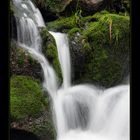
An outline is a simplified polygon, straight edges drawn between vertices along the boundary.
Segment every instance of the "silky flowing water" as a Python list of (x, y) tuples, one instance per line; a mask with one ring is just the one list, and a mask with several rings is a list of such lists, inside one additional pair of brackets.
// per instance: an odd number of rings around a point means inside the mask
[(129, 82), (126, 82), (126, 84), (120, 85), (107, 89), (99, 88), (93, 85), (86, 84), (80, 85), (72, 85), (71, 80), (71, 66), (69, 45), (67, 35), (61, 33), (57, 33), (50, 31), (50, 33), (54, 38), (56, 42), (58, 54), (58, 58), (60, 63), (62, 73), (63, 81), (61, 87), (58, 86), (57, 75), (54, 69), (47, 59), (43, 54), (41, 49), (42, 41), (38, 28), (45, 27), (45, 24), (39, 10), (34, 5), (30, 0), (13, 0), (17, 27), (17, 40), (18, 46), (24, 48), (27, 52), (31, 54), (33, 58), (39, 62), (42, 68), (44, 75), (44, 79), (43, 86), (48, 93), (52, 100), (53, 117), (56, 130), (57, 134), (57, 140), (129, 140), (129, 130), (130, 132), (129, 126), (130, 116), (129, 112), (130, 108)]

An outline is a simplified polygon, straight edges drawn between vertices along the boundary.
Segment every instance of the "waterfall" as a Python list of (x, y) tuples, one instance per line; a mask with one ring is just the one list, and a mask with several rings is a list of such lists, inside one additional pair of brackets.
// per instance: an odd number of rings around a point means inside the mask
[(71, 69), (70, 65), (71, 67), (70, 60), (70, 53), (68, 43), (68, 39), (66, 34), (59, 33), (55, 33), (50, 31), (50, 35), (51, 33), (55, 38), (58, 52), (58, 56), (61, 67), (63, 78), (63, 84), (64, 88), (66, 88), (70, 87), (71, 83)]
[(128, 83), (107, 89), (100, 89), (93, 85), (84, 84), (72, 86), (71, 81), (71, 72), (70, 53), (68, 43), (68, 39), (66, 34), (50, 32), (53, 36), (56, 42), (58, 54), (59, 62), (60, 62), (63, 79), (62, 87), (58, 88), (57, 76), (54, 69), (45, 57), (42, 52), (41, 47), (42, 40), (39, 31), (39, 27), (44, 27), (45, 25), (41, 15), (39, 11), (30, 0), (13, 0), (15, 7), (15, 14), (17, 25), (17, 39), (18, 45), (24, 49), (31, 54), (33, 58), (37, 60), (40, 64), (42, 68), (44, 75), (44, 79), (43, 86), (47, 91), (52, 100), (53, 106), (54, 116), (54, 123), (56, 127), (57, 135), (57, 140), (129, 140), (129, 126), (130, 116), (129, 112), (130, 108), (129, 98), (130, 94), (129, 83)]
[(44, 81), (43, 85), (44, 87), (48, 92), (52, 98), (54, 97), (56, 93), (58, 88), (57, 81), (57, 77), (54, 70), (45, 57), (42, 53), (41, 47), (42, 41), (39, 31), (39, 27), (44, 27), (45, 25), (42, 17), (39, 11), (30, 0), (13, 0), (15, 11), (16, 11), (15, 14), (17, 26), (17, 41), (19, 46), (23, 48), (31, 54), (33, 58), (37, 60), (40, 64), (43, 70), (44, 76)]

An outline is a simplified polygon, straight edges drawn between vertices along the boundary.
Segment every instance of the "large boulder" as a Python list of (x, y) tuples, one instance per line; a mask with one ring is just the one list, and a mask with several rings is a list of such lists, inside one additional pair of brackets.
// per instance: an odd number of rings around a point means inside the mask
[(75, 15), (67, 18), (63, 18), (50, 23), (49, 22), (47, 26), (48, 30), (58, 31), (67, 33), (69, 37), (69, 41), (72, 59), (72, 71), (73, 82), (75, 83), (88, 82), (93, 83), (107, 87), (113, 86), (119, 84), (123, 79), (129, 72), (129, 57), (130, 35), (130, 30), (129, 26), (130, 24), (129, 17), (121, 15), (113, 14), (103, 11), (92, 16), (84, 17), (79, 16)]
[(72, 2), (67, 6), (63, 12), (64, 15), (69, 15), (75, 12), (75, 13), (81, 11), (81, 14), (84, 16), (91, 15), (96, 12), (102, 10), (106, 7), (104, 0), (72, 0)]
[(50, 99), (44, 93), (41, 84), (38, 80), (28, 76), (24, 76), (20, 75), (20, 76), (15, 75), (11, 77), (10, 82), (10, 109), (11, 121), (10, 119), (11, 128), (14, 128), (26, 130), (32, 132), (41, 138), (51, 139), (55, 139), (56, 134), (52, 119), (52, 115), (50, 107)]

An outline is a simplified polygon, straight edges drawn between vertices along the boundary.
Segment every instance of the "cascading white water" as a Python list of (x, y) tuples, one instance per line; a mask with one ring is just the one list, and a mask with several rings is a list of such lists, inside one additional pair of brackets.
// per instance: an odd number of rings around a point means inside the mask
[(17, 24), (18, 44), (23, 48), (29, 52), (41, 65), (44, 73), (44, 81), (43, 86), (48, 92), (52, 99), (55, 122), (57, 134), (57, 140), (129, 140), (129, 111), (130, 107), (129, 98), (129, 84), (117, 86), (112, 88), (106, 89), (100, 89), (92, 85), (81, 85), (71, 86), (71, 71), (70, 56), (67, 36), (65, 34), (50, 32), (54, 37), (57, 45), (58, 54), (62, 72), (63, 80), (63, 86), (58, 89), (57, 78), (54, 70), (42, 53), (41, 50), (41, 39), (38, 28), (39, 26), (43, 26), (45, 25), (41, 16), (38, 12), (39, 11), (33, 4), (30, 0), (13, 0), (15, 7), (15, 16), (17, 20)]
[[(57, 91), (57, 95), (54, 101), (57, 129), (58, 139), (61, 140), (107, 140), (129, 140), (129, 86), (127, 81), (127, 85), (122, 85), (107, 89), (102, 90), (92, 85), (65, 86)], [(69, 51), (68, 41), (65, 35), (58, 33), (50, 32), (54, 37), (56, 41), (58, 51), (59, 59), (61, 66), (62, 70), (63, 78), (65, 78), (65, 83), (69, 83), (71, 84), (69, 80), (70, 76), (70, 71), (67, 69), (70, 68), (70, 55), (68, 55)], [(66, 53), (64, 56), (64, 49)]]
[[(58, 86), (57, 85), (57, 78), (55, 72), (52, 67), (42, 53), (41, 48), (42, 39), (41, 38), (38, 27), (44, 27), (44, 25), (45, 25), (42, 17), (41, 14), (37, 14), (40, 13), (37, 11), (39, 11), (30, 0), (13, 0), (15, 11), (16, 11), (15, 14), (17, 26), (17, 37), (18, 45), (28, 51), (32, 56), (35, 59), (41, 64), (43, 70), (44, 76), (44, 81), (43, 85), (44, 87), (49, 93), (52, 98), (54, 97), (57, 91)], [(25, 15), (26, 12), (26, 17)], [(34, 18), (37, 17), (39, 18)]]
[(49, 33), (53, 35), (55, 38), (57, 47), (59, 60), (61, 67), (63, 78), (63, 84), (64, 88), (66, 88), (70, 87), (71, 81), (71, 69), (70, 65), (71, 67), (70, 60), (70, 54), (68, 44), (68, 39), (66, 34), (59, 33), (55, 33), (50, 31)]

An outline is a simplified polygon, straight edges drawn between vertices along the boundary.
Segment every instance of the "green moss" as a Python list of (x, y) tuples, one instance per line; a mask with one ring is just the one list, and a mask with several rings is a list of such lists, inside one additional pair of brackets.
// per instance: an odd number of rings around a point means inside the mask
[[(106, 44), (107, 45), (112, 45), (114, 48), (118, 46), (121, 47), (119, 43), (120, 41), (121, 43), (123, 38), (128, 38), (129, 36), (129, 18), (125, 16), (123, 16), (112, 14), (101, 14), (97, 13), (97, 14), (93, 16), (94, 19), (95, 17), (97, 21), (95, 22), (89, 22), (86, 29), (82, 33), (83, 36), (88, 37), (89, 42), (94, 42), (93, 44), (94, 46), (98, 45), (102, 46)], [(112, 40), (112, 44), (110, 44), (110, 39)], [(110, 36), (110, 31), (111, 33), (111, 39)], [(110, 30), (109, 28), (111, 28), (111, 32)], [(126, 48), (128, 48), (127, 45)]]
[(81, 29), (76, 27), (72, 28), (68, 33), (69, 36), (71, 36), (78, 32), (79, 34), (81, 31)]
[(117, 83), (121, 82), (122, 79), (123, 65), (114, 57), (111, 58), (107, 51), (105, 50), (96, 50), (94, 54), (92, 55), (95, 55), (89, 62), (86, 66), (85, 64), (85, 75), (81, 78), (86, 81), (89, 81), (89, 79), (92, 79), (94, 82), (95, 83), (99, 84), (103, 86), (109, 87), (116, 84)]
[[(40, 33), (43, 41), (43, 46), (45, 43), (47, 43), (48, 40), (54, 41), (52, 40), (52, 38), (49, 38), (50, 35), (48, 31), (46, 28), (41, 29)], [(49, 38), (49, 39), (48, 39)]]
[[(122, 16), (114, 14), (106, 14), (97, 13), (92, 17), (97, 19), (97, 21), (95, 22), (89, 22), (86, 29), (82, 32), (82, 36), (87, 37), (92, 51), (89, 52), (85, 51), (86, 52), (88, 57), (86, 58), (85, 71), (85, 75), (81, 78), (90, 81), (87, 79), (91, 79), (96, 83), (97, 81), (97, 83), (107, 87), (112, 86), (118, 83), (122, 80), (124, 73), (124, 64), (127, 68), (128, 63), (129, 63), (126, 58), (126, 55), (128, 58), (129, 54), (129, 18), (125, 16)], [(111, 38), (110, 35), (110, 31), (111, 33)], [(82, 47), (85, 48), (85, 45)], [(109, 28), (111, 28), (111, 32), (110, 30)]]
[(61, 18), (53, 22), (51, 22), (47, 23), (47, 28), (50, 30), (58, 31), (62, 31), (65, 30), (65, 32), (72, 28), (77, 27), (76, 23), (75, 16), (70, 16), (72, 17), (62, 18)]
[(49, 43), (46, 50), (46, 54), (47, 58), (52, 60), (52, 64), (57, 73), (59, 78), (62, 79), (62, 77), (60, 65), (58, 58), (57, 48), (54, 44), (50, 43), (50, 45)]
[(79, 16), (75, 14), (69, 17), (64, 18), (64, 17), (59, 18), (59, 19), (52, 22), (48, 22), (47, 25), (47, 29), (50, 30), (57, 31), (66, 32), (66, 33), (70, 31), (72, 29), (74, 32), (74, 28), (77, 29), (79, 28), (81, 30), (80, 28), (84, 29), (83, 28), (86, 24), (88, 21), (92, 19), (92, 16), (84, 17)]
[(30, 78), (32, 77), (24, 76), (13, 76), (11, 77), (10, 88), (10, 104), (11, 118), (13, 121), (17, 121), (30, 117), (38, 117), (44, 110), (46, 104), (44, 99), (43, 97), (42, 90), (41, 86), (37, 80)]
[(58, 77), (59, 82), (61, 83), (62, 81), (62, 75), (60, 65), (58, 58), (58, 56), (57, 49), (55, 41), (53, 37), (48, 31), (47, 29), (43, 29), (41, 33), (43, 41), (43, 47), (42, 49), (44, 50), (42, 50), (44, 54), (51, 64), (56, 72)]

